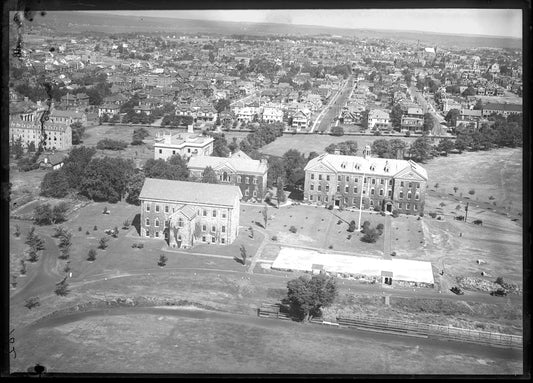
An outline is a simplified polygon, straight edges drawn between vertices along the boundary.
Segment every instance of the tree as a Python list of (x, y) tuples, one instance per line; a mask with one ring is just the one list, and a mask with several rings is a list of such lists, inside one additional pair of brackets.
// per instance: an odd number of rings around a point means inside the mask
[(391, 158), (396, 159), (403, 159), (404, 157), (404, 152), (407, 147), (407, 143), (404, 141), (400, 139), (391, 139), (393, 140), (389, 140), (389, 145), (390, 149), (389, 152), (391, 155), (390, 159)]
[(240, 248), (240, 253), (243, 266), (244, 265), (246, 264), (247, 255), (247, 251), (244, 245), (241, 245)]
[(278, 209), (280, 204), (286, 201), (286, 196), (284, 190), (283, 190), (285, 185), (282, 177), (278, 177), (277, 184), (277, 195), (276, 193), (277, 199), (277, 200)]
[(369, 243), (373, 243), (376, 242), (380, 235), (380, 233), (374, 228), (370, 228), (366, 230), (365, 234), (361, 239), (361, 241)]
[(477, 93), (476, 89), (472, 88), (474, 87), (469, 86), (468, 88), (463, 91), (462, 95), (463, 97), (472, 96), (476, 95)]
[(54, 206), (52, 210), (52, 214), (51, 221), (54, 224), (66, 221), (66, 214), (68, 210), (69, 206), (68, 203), (64, 202), (60, 202), (60, 203)]
[(264, 225), (265, 229), (267, 227), (268, 217), (268, 207), (269, 206), (265, 205), (262, 211), (263, 221), (264, 221)]
[(283, 159), (279, 157), (274, 156), (270, 156), (268, 159), (268, 166), (267, 183), (270, 188), (274, 183), (276, 183), (279, 177), (285, 177), (285, 167)]
[[(358, 146), (357, 142), (352, 140), (348, 140), (348, 141), (341, 142), (337, 144), (333, 143), (327, 146), (325, 149), (326, 152), (332, 154), (336, 152), (338, 150), (341, 155), (355, 155), (357, 154)], [(309, 157), (308, 160), (310, 160)]]
[(94, 261), (96, 259), (96, 255), (97, 253), (95, 249), (90, 249), (88, 253), (87, 260), (90, 261)]
[(105, 158), (96, 158), (91, 161), (85, 170), (85, 176), (81, 183), (80, 189), (80, 193), (96, 201), (108, 201), (112, 203), (120, 201), (126, 192), (126, 186), (130, 177), (134, 171), (133, 161), (120, 158), (103, 157)]
[(158, 263), (158, 266), (163, 267), (166, 265), (166, 261), (169, 259), (164, 255), (160, 255)]
[(303, 170), (307, 162), (304, 155), (295, 149), (289, 149), (283, 156), (285, 171), (286, 179), (289, 185), (294, 186), (303, 180), (305, 176), (304, 170)]
[(60, 170), (64, 171), (66, 175), (68, 181), (69, 187), (75, 189), (79, 190), (83, 179), (85, 171), (89, 163), (96, 152), (96, 149), (82, 146), (71, 149), (68, 156), (64, 161), (64, 166)]
[(143, 143), (143, 139), (149, 136), (149, 132), (144, 128), (140, 127), (142, 128), (135, 128), (133, 132), (131, 145), (142, 145)]
[(63, 198), (68, 194), (69, 188), (69, 181), (67, 173), (64, 168), (60, 168), (60, 169), (47, 172), (41, 182), (40, 189), (40, 194), (46, 197), (59, 198)]
[(455, 186), (453, 188), (455, 194), (457, 192), (458, 188), (459, 187)]
[(424, 114), (423, 131), (425, 132), (429, 132), (433, 130), (435, 123), (434, 119), (431, 113), (426, 113)]
[(230, 101), (224, 98), (225, 99), (221, 99), (217, 100), (214, 106), (218, 114), (230, 108)]
[(440, 152), (444, 152), (447, 154), (452, 150), (454, 149), (454, 145), (453, 141), (448, 138), (445, 138), (441, 140), (437, 146), (437, 150)]
[(161, 159), (156, 160), (154, 159), (149, 159), (144, 166), (144, 173), (147, 178), (153, 178), (175, 180), (188, 180), (189, 172), (186, 161), (181, 158), (179, 154), (175, 154), (166, 161)]
[(228, 146), (227, 142), (223, 133), (221, 134), (209, 132), (205, 132), (208, 133), (206, 134), (214, 138), (212, 156), (219, 157), (228, 157), (230, 153), (230, 150)]
[(27, 151), (32, 153), (36, 152), (36, 148), (35, 143), (36, 142), (32, 141), (27, 144)]
[(96, 148), (102, 150), (124, 150), (128, 145), (125, 141), (115, 140), (106, 138), (97, 142)]
[(24, 150), (21, 137), (16, 138), (18, 139), (12, 141), (11, 152), (13, 157), (18, 160), (19, 159), (23, 156), (24, 152)]
[(52, 223), (52, 209), (50, 205), (51, 204), (45, 203), (47, 204), (42, 204), (37, 206), (34, 210), (34, 215), (33, 219), (35, 224), (40, 225), (48, 225)]
[(38, 297), (30, 297), (25, 300), (25, 302), (24, 306), (29, 309), (31, 309), (40, 305), (40, 302)]
[(335, 278), (322, 274), (318, 275), (314, 275), (310, 278), (306, 276), (302, 276), (296, 279), (289, 281), (287, 285), (287, 298), (293, 310), (298, 313), (300, 318), (307, 321), (320, 314), (321, 308), (329, 306), (333, 303), (338, 294), (336, 282)]
[(79, 122), (74, 122), (74, 123), (70, 125), (72, 133), (72, 144), (75, 145), (80, 144), (82, 141), (83, 136), (85, 131), (85, 127)]
[(99, 241), (99, 243), (98, 248), (104, 250), (108, 247), (107, 243), (109, 240), (109, 238), (105, 237), (101, 237)]
[(424, 136), (425, 137), (420, 137), (415, 140), (411, 145), (410, 150), (410, 154), (411, 158), (418, 162), (424, 162), (431, 158), (431, 146), (428, 138)]
[(141, 191), (144, 184), (145, 178), (144, 173), (139, 171), (140, 172), (134, 172), (132, 176), (128, 179), (126, 187), (126, 194), (127, 192), (126, 202), (136, 205), (140, 205), (139, 195)]
[(216, 184), (219, 182), (218, 177), (216, 173), (211, 166), (207, 166), (202, 173), (201, 183), (205, 183)]
[(403, 115), (403, 111), (400, 105), (399, 104), (395, 104), (392, 109), (390, 114), (391, 124), (392, 122), (392, 127), (397, 129), (401, 128), (401, 119)]
[(457, 118), (460, 114), (460, 111), (457, 109), (450, 109), (445, 117), (445, 119), (449, 127), (450, 126), (454, 127), (456, 126)]
[(56, 284), (56, 287), (54, 291), (57, 295), (62, 296), (66, 296), (69, 292), (68, 286), (70, 286), (66, 283), (66, 279), (67, 277), (64, 278), (64, 279)]
[(392, 158), (393, 156), (391, 152), (391, 148), (390, 145), (389, 140), (385, 139), (378, 139), (373, 141), (371, 148), (373, 154), (376, 155), (381, 158)]

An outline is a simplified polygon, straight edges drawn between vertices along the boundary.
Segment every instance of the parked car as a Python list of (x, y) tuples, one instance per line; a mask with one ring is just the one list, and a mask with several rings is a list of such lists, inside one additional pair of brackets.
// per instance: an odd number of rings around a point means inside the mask
[(505, 296), (507, 295), (507, 291), (505, 289), (501, 288), (495, 290), (490, 293), (490, 295), (495, 296)]
[(457, 295), (464, 295), (464, 292), (457, 286), (453, 286), (450, 290)]

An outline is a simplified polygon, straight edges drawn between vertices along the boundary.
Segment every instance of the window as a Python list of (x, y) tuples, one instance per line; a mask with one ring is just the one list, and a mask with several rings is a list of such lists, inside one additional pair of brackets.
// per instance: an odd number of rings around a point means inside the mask
[(389, 189), (388, 192), (388, 197), (391, 197), (392, 195), (392, 189)]
[(146, 211), (149, 212), (150, 212), (150, 203), (147, 202), (146, 205)]
[(226, 228), (223, 224), (221, 227), (221, 232), (224, 233), (226, 232)]
[(358, 183), (356, 182), (358, 182), (358, 178), (354, 177), (354, 182)]
[(224, 244), (225, 244), (225, 238), (221, 238), (221, 243)]
[(159, 220), (157, 219), (155, 219), (155, 227), (159, 227)]
[(205, 232), (207, 231), (207, 228), (205, 224), (203, 225), (202, 226), (202, 231)]
[(169, 211), (169, 206), (167, 205), (165, 205), (164, 210), (165, 208), (165, 213), (168, 213)]
[(173, 149), (172, 154), (175, 155), (176, 153), (175, 149), (174, 151)]
[(312, 184), (310, 184), (310, 190), (313, 191), (314, 189), (314, 185)]
[(257, 191), (255, 190), (254, 189), (252, 195), (253, 193), (253, 197), (257, 197)]
[(155, 237), (159, 237), (159, 231), (156, 231), (155, 233)]
[(321, 196), (319, 194), (317, 197), (318, 202), (322, 201), (321, 200)]
[(258, 178), (254, 177), (252, 179), (254, 185), (258, 184), (257, 183), (257, 179)]
[(413, 204), (413, 210), (416, 211), (417, 209), (417, 204)]
[(245, 191), (245, 196), (249, 196), (249, 191), (247, 188)]
[(314, 173), (311, 173), (311, 180), (314, 180), (315, 176), (314, 178)]
[(407, 187), (412, 188), (412, 184), (413, 183), (409, 182), (409, 186)]
[(372, 200), (370, 200), (370, 206), (373, 206), (374, 205), (374, 201)]
[(420, 188), (420, 183), (417, 182), (416, 184), (416, 188)]
[(162, 149), (159, 149), (159, 154), (162, 154)]
[(226, 212), (224, 209), (222, 212), (222, 218), (226, 218)]
[(375, 184), (376, 183), (376, 179), (374, 178), (372, 178), (371, 181), (372, 184)]
[(406, 205), (406, 209), (409, 210), (410, 208), (410, 203), (407, 203)]
[(384, 179), (381, 179), (380, 182), (382, 184), (384, 184)]
[(214, 225), (212, 225), (211, 230), (211, 232), (215, 232), (216, 230), (216, 226)]
[(159, 212), (160, 211), (160, 207), (157, 203), (155, 206), (155, 212)]
[(330, 181), (330, 176), (328, 175), (326, 175), (326, 181)]
[(183, 227), (183, 219), (180, 217), (178, 220), (178, 227), (181, 227), (179, 228)]
[(358, 193), (358, 189), (359, 188), (355, 187), (354, 186), (353, 191), (354, 194)]
[(150, 222), (149, 218), (146, 218), (145, 223), (146, 226), (150, 226)]
[(216, 217), (217, 216), (217, 212), (215, 208), (212, 212), (212, 217)]
[(408, 191), (407, 195), (407, 199), (411, 199), (412, 195), (411, 191)]
[(402, 203), (400, 203), (402, 202), (398, 203), (398, 208), (401, 209), (402, 209)]
[(207, 210), (205, 209), (203, 209), (203, 216), (207, 216)]
[(338, 182), (341, 182), (342, 180), (342, 176), (340, 175), (338, 175)]
[(321, 185), (318, 185), (318, 189), (316, 190), (321, 191)]
[(190, 147), (189, 149), (188, 147), (188, 153), (192, 152), (191, 151)]
[(324, 202), (328, 202), (328, 197), (327, 194), (324, 198)]
[(357, 199), (355, 198), (353, 198), (353, 202), (352, 202), (354, 205), (357, 204)]
[(206, 236), (202, 236), (202, 242), (206, 242)]
[(403, 199), (403, 191), (400, 191), (399, 196), (400, 199)]
[(249, 184), (249, 177), (245, 177), (245, 183), (248, 184)]
[(216, 240), (214, 236), (211, 237), (211, 242), (214, 243), (215, 243)]
[(237, 183), (241, 183), (241, 176), (237, 176)]
[(366, 185), (367, 181), (367, 179), (365, 176), (364, 178), (364, 182)]
[(371, 195), (374, 195), (375, 193), (375, 189), (373, 188), (371, 188)]
[(405, 186), (404, 185), (404, 181), (401, 181), (400, 184), (401, 187)]
[(345, 187), (345, 193), (348, 193), (349, 191), (349, 187), (347, 184)]
[(384, 194), (384, 190), (382, 189), (380, 189), (379, 194), (381, 196), (385, 195)]
[(150, 237), (150, 231), (148, 230), (146, 230), (146, 237)]
[(348, 176), (345, 177), (346, 182), (349, 182), (350, 181), (350, 177)]
[(312, 201), (313, 201), (313, 195), (309, 195), (309, 200)]
[(322, 174), (320, 174), (319, 173), (318, 178), (319, 181), (322, 180)]

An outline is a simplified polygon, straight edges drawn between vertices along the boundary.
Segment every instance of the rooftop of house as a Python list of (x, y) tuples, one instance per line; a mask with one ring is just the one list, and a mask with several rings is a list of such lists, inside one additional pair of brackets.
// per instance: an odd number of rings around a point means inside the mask
[(510, 111), (514, 111), (521, 112), (522, 110), (522, 105), (514, 104), (491, 103), (490, 103), (488, 103), (482, 108), (485, 110), (495, 110)]
[(183, 146), (188, 145), (201, 146), (205, 146), (213, 142), (214, 138), (206, 136), (196, 133), (182, 133), (174, 134), (170, 133), (168, 134), (164, 133), (156, 136), (155, 141), (155, 146), (160, 146), (164, 145), (173, 146)]
[(331, 154), (325, 153), (309, 161), (304, 170), (310, 170), (319, 164), (322, 164), (336, 172), (343, 172), (364, 173), (369, 175), (392, 176), (406, 169), (411, 169), (427, 180), (428, 178), (427, 171), (421, 166), (412, 161), (393, 159), (377, 158), (369, 156), (363, 157)]
[(266, 161), (255, 160), (248, 158), (243, 158), (240, 156), (224, 157), (202, 156), (195, 156), (190, 159), (188, 165), (189, 169), (204, 169), (209, 166), (216, 171), (225, 167), (228, 167), (236, 173), (247, 173), (264, 174), (268, 169)]
[(139, 200), (156, 200), (172, 202), (179, 202), (189, 204), (200, 204), (224, 206), (232, 207), (242, 196), (239, 186), (181, 181), (146, 178), (142, 189), (139, 196)]

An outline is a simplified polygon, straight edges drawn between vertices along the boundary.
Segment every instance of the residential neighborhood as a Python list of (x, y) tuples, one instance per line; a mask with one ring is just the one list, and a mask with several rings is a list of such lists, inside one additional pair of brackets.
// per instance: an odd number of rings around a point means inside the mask
[[(425, 30), (409, 10), (395, 9), (383, 17), (392, 23), (365, 29), (344, 18), (376, 20), (370, 10), (299, 10), (285, 10), (294, 22), (279, 21), (281, 10), (240, 10), (251, 19), (241, 20), (236, 10), (200, 11), (139, 12), (85, 11), (10, 12), (9, 33), (8, 118), (8, 229), (10, 329), (18, 358), (11, 357), (6, 374), (41, 376), (65, 373), (116, 373), (366, 375), (467, 374), (524, 375), (524, 245), (527, 241), (527, 214), (523, 214), (523, 161), (524, 79), (522, 37), (467, 31), (471, 22), (454, 31)], [(463, 9), (458, 13), (488, 29), (488, 9)], [(508, 32), (520, 9), (490, 9)], [(454, 22), (452, 9), (423, 9), (420, 14)], [(335, 28), (324, 21), (328, 19), (340, 21)], [(268, 16), (266, 23), (251, 17)]]

